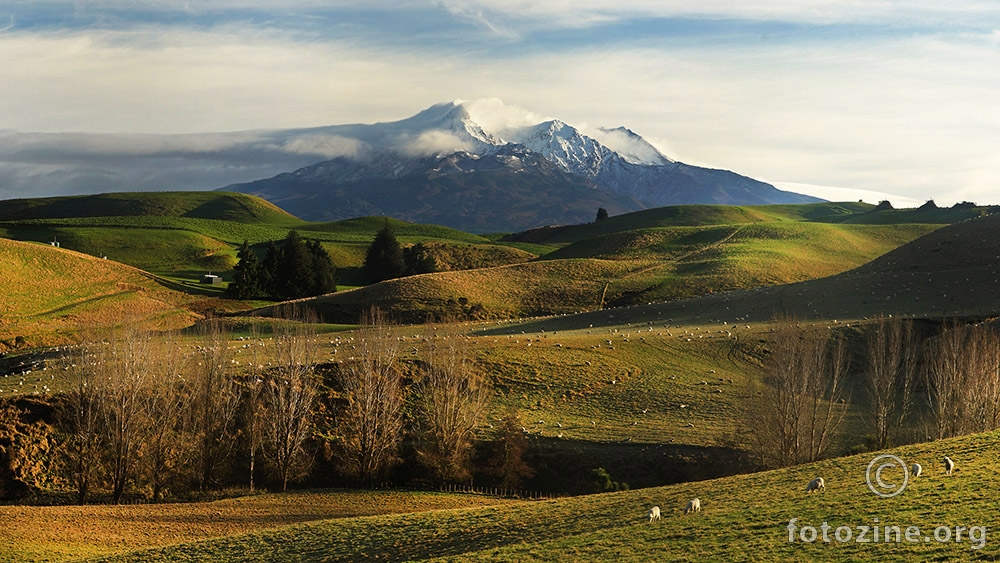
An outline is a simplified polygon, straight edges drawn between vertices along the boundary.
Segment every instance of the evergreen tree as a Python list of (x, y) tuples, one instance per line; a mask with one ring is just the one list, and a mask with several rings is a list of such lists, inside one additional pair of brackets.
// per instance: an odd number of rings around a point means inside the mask
[(314, 273), (313, 268), (313, 255), (307, 247), (306, 243), (296, 230), (291, 230), (286, 237), (281, 248), (278, 290), (276, 297), (286, 299), (293, 299), (312, 295)]
[(255, 253), (245, 239), (237, 253), (238, 261), (233, 270), (233, 281), (227, 289), (227, 295), (237, 299), (251, 299), (262, 296), (264, 292), (262, 275), (263, 269), (261, 264)]
[(596, 217), (596, 222), (606, 221), (609, 217), (608, 211), (603, 207), (598, 209)]
[(370, 282), (374, 283), (385, 280), (401, 277), (406, 272), (406, 266), (402, 250), (387, 221), (384, 227), (377, 234), (367, 251), (364, 263), (364, 270)]
[(417, 243), (403, 249), (404, 261), (406, 266), (405, 275), (411, 275), (437, 272), (437, 266), (436, 259), (430, 253), (428, 248), (421, 243)]
[(329, 255), (318, 240), (313, 239), (307, 242), (307, 248), (312, 258), (313, 272), (313, 279), (311, 295), (320, 295), (335, 292), (337, 281), (336, 270), (331, 260)]
[(279, 282), (281, 275), (281, 259), (282, 251), (273, 240), (269, 245), (262, 263), (261, 285), (265, 292), (270, 297), (276, 297), (279, 293)]
[(297, 231), (291, 230), (280, 246), (272, 242), (260, 266), (259, 285), (268, 296), (275, 299), (293, 299), (330, 293), (336, 290), (336, 270), (328, 254), (318, 240), (305, 241)]

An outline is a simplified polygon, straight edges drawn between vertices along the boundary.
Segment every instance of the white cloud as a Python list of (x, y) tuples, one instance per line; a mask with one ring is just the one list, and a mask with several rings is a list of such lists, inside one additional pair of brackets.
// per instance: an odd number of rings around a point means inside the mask
[[(997, 7), (993, 1), (931, 2), (828, 0), (737, 2), (627, 0), (613, 4), (591, 0), (545, 2), (468, 0), (433, 5), (415, 0), (402, 5), (386, 0), (364, 6), (389, 18), (398, 10), (431, 10), (482, 18), (496, 29), (477, 22), (461, 40), (400, 45), (398, 39), (414, 29), (401, 17), (387, 19), (386, 29), (330, 34), (222, 18), (200, 26), (160, 23), (39, 31), (14, 28), (0, 34), (0, 60), (4, 60), (4, 79), (0, 81), (0, 127), (32, 131), (67, 131), (176, 133), (298, 127), (397, 120), (455, 96), (473, 99), (468, 110), (488, 128), (517, 127), (556, 117), (572, 125), (627, 126), (679, 161), (730, 169), (755, 177), (907, 194), (917, 200), (953, 197), (987, 203), (994, 198), (1000, 148), (1000, 77), (997, 73)], [(187, 147), (184, 136), (154, 141), (135, 136), (128, 147), (103, 147), (101, 139), (82, 139), (74, 150), (134, 154), (164, 150), (234, 151), (243, 146), (254, 155), (277, 159), (348, 154), (365, 148), (325, 136), (292, 140), (244, 134), (213, 138), (217, 146)], [(677, 37), (649, 32), (640, 40), (608, 30), (629, 19), (687, 17), (859, 25), (827, 33), (778, 33), (766, 38), (734, 27), (723, 37)], [(224, 0), (201, 12), (239, 8), (273, 10), (264, 0)], [(283, 4), (292, 15), (315, 8), (357, 10), (356, 2)], [(459, 140), (444, 134), (415, 141), (425, 151), (457, 147)], [(929, 29), (883, 34), (875, 27), (896, 21)], [(150, 9), (184, 11), (186, 3), (165, 0), (140, 5)], [(520, 43), (510, 35), (499, 47), (480, 38), (503, 32), (525, 37)], [(135, 3), (106, 1), (96, 7), (130, 8)], [(573, 26), (591, 26), (582, 33), (555, 33)]]
[(494, 97), (468, 101), (457, 100), (465, 107), (473, 121), (481, 126), (488, 132), (499, 132), (526, 127), (538, 124), (551, 118), (540, 115), (519, 106), (511, 104), (506, 104), (499, 98)]
[(314, 156), (330, 159), (342, 156), (356, 158), (363, 155), (368, 147), (363, 143), (357, 140), (337, 135), (309, 134), (291, 138), (282, 144), (282, 148), (291, 153)]
[(397, 140), (397, 145), (402, 152), (414, 156), (426, 156), (451, 153), (462, 150), (468, 151), (474, 149), (468, 141), (461, 139), (452, 132), (439, 130), (432, 130), (420, 134), (417, 138), (402, 137)]
[(992, 0), (880, 0), (876, 2), (868, 0), (758, 0), (751, 2), (743, 0), (670, 0), (626, 0), (615, 2), (604, 0), (551, 0), (543, 2), (532, 0), (444, 0), (449, 9), (475, 13), (487, 13), (521, 22), (553, 27), (583, 27), (632, 18), (699, 18), (725, 20), (771, 21), (823, 25), (834, 24), (939, 26), (943, 25), (980, 27), (985, 22), (996, 21), (999, 6)]

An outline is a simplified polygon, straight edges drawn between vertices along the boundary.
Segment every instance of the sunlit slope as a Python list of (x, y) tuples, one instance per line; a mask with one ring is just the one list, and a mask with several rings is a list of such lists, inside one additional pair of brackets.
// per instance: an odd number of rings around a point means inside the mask
[(22, 335), (28, 345), (42, 343), (81, 325), (111, 322), (129, 315), (163, 328), (185, 326), (193, 322), (194, 314), (182, 308), (191, 298), (163, 287), (141, 271), (122, 264), (44, 245), (0, 239), (0, 296), (0, 340), (11, 340)]
[(880, 314), (922, 318), (989, 318), (1000, 315), (1000, 239), (1000, 215), (992, 215), (940, 228), (855, 269), (830, 277), (785, 285), (727, 292), (671, 302), (637, 306), (617, 311), (601, 311), (528, 323), (516, 330), (561, 330), (616, 326), (627, 323), (658, 322), (666, 318), (680, 323), (745, 322), (765, 321), (777, 315), (792, 315), (805, 320), (856, 319)]
[[(166, 561), (218, 561), (327, 562), (369, 560), (402, 561), (534, 561), (647, 562), (652, 559), (670, 561), (950, 561), (993, 560), (999, 547), (977, 527), (987, 526), (991, 532), (998, 523), (995, 483), (1000, 477), (1000, 434), (990, 433), (898, 448), (890, 452), (909, 463), (922, 463), (925, 474), (909, 483), (903, 493), (891, 498), (877, 497), (866, 485), (865, 470), (875, 454), (865, 454), (773, 471), (670, 486), (506, 506), (327, 521), (133, 553), (110, 560), (136, 563)], [(796, 529), (791, 543), (787, 526), (793, 517), (798, 527), (815, 527), (817, 541), (804, 542)], [(836, 541), (835, 529), (850, 527), (852, 541), (858, 538), (861, 526), (868, 526), (867, 542)], [(875, 543), (871, 525), (899, 527), (900, 541), (885, 542), (884, 527)], [(818, 475), (826, 481), (826, 492), (805, 494), (805, 484)], [(703, 511), (685, 516), (681, 511), (689, 499), (699, 497)], [(941, 460), (946, 454), (957, 462), (958, 471), (945, 476)], [(650, 524), (645, 516), (652, 505), (661, 507), (662, 520)], [(902, 481), (902, 473), (885, 472), (885, 481)], [(908, 543), (902, 535), (909, 526), (918, 527)], [(819, 528), (825, 523), (830, 526), (825, 543)], [(948, 541), (935, 541), (946, 536), (938, 527), (949, 527)], [(961, 541), (957, 541), (956, 527), (962, 527)]]
[(605, 307), (683, 298), (738, 289), (777, 285), (830, 276), (854, 268), (939, 227), (935, 225), (840, 225), (790, 222), (706, 227), (680, 227), (628, 231), (580, 241), (549, 254), (543, 260), (529, 264), (397, 279), (353, 292), (321, 298), (312, 303), (338, 320), (351, 320), (363, 309), (375, 304), (409, 320), (421, 320), (431, 314), (447, 313), (460, 317), (500, 318), (581, 312)]
[(507, 318), (556, 313), (569, 313), (598, 308), (606, 281), (637, 271), (643, 265), (624, 261), (580, 260), (557, 260), (463, 271), (427, 274), (396, 279), (349, 291), (342, 292), (304, 301), (327, 319), (354, 322), (362, 312), (376, 305), (409, 322), (446, 318), (491, 317)]
[(948, 224), (997, 212), (997, 206), (959, 206), (951, 208), (885, 209), (861, 202), (824, 202), (812, 204), (744, 206), (705, 205), (668, 206), (613, 216), (604, 221), (583, 224), (540, 228), (506, 236), (506, 240), (560, 245), (627, 231), (674, 227), (697, 227), (788, 222), (882, 224)]
[(74, 506), (0, 506), (0, 516), (6, 523), (0, 530), (0, 563), (19, 563), (77, 561), (86, 557), (105, 557), (138, 549), (230, 536), (304, 522), (382, 514), (407, 513), (452, 508), (512, 504), (517, 501), (478, 496), (415, 492), (377, 491), (320, 490), (259, 495), (208, 502), (151, 504), (122, 506), (100, 505)]

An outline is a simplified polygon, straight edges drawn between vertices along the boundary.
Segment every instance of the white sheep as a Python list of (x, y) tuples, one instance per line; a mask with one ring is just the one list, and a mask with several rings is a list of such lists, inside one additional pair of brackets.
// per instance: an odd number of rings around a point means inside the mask
[(946, 474), (950, 475), (954, 471), (955, 464), (953, 460), (946, 456), (943, 461), (944, 461), (945, 469)]
[(655, 520), (660, 520), (661, 518), (660, 508), (657, 506), (653, 506), (648, 513), (649, 522), (653, 522)]
[(692, 512), (701, 512), (701, 504), (699, 498), (694, 498), (688, 502), (684, 510), (684, 515)]
[(817, 477), (808, 483), (806, 488), (806, 492), (809, 493), (815, 491), (825, 491), (825, 483), (823, 477)]
[(915, 478), (919, 477), (922, 473), (922, 466), (918, 463), (913, 463), (910, 470), (913, 477)]

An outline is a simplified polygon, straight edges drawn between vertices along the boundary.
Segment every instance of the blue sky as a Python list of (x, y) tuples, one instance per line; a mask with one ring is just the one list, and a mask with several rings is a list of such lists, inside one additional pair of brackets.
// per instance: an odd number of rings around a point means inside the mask
[(0, 2), (0, 128), (25, 132), (180, 133), (299, 127), (398, 120), (436, 103), (457, 99), (498, 98), (536, 114), (584, 127), (625, 125), (650, 140), (670, 156), (689, 163), (729, 169), (770, 182), (816, 185), (894, 194), (909, 201), (1000, 203), (1000, 1), (727, 0), (513, 1), (467, 0), (350, 2), (233, 0), (207, 1)]

